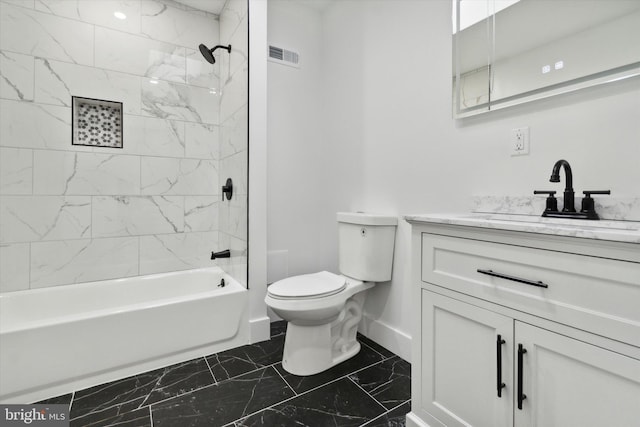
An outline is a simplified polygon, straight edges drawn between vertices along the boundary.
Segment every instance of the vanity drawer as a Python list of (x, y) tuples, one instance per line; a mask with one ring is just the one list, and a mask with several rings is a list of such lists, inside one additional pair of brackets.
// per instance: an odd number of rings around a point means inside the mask
[[(422, 233), (422, 258), (421, 275), (423, 281), (561, 323), (585, 330), (640, 347), (640, 264), (636, 263), (479, 240)], [(490, 274), (504, 275), (508, 278), (496, 277)]]

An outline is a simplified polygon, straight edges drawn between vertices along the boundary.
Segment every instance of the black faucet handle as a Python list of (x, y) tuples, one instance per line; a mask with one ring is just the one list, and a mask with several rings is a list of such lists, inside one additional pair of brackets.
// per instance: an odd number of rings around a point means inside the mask
[(545, 212), (556, 212), (558, 211), (557, 204), (557, 200), (554, 196), (556, 193), (556, 191), (552, 191), (534, 190), (534, 194), (547, 194), (548, 196), (546, 200), (546, 203)]
[(612, 191), (608, 190), (586, 190), (582, 192), (586, 197), (590, 197), (592, 195), (610, 195)]
[(590, 195), (607, 195), (611, 194), (611, 190), (601, 190), (595, 191), (582, 191), (585, 196), (582, 201), (581, 213), (587, 214), (590, 219), (597, 219), (599, 218), (595, 210), (595, 205), (594, 200)]

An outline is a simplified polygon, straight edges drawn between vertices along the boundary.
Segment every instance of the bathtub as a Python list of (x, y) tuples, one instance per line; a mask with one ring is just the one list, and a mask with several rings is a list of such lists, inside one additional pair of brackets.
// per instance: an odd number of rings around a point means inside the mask
[[(247, 290), (218, 267), (78, 284), (0, 294), (0, 403), (30, 403), (51, 397), (246, 344), (248, 340)], [(222, 278), (225, 282), (225, 287), (219, 287)]]

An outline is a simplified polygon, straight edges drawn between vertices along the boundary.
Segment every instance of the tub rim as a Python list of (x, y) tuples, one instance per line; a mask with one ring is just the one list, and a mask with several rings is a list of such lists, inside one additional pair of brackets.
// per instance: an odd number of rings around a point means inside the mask
[(121, 282), (139, 278), (150, 279), (161, 276), (163, 277), (214, 271), (220, 272), (226, 284), (224, 288), (216, 287), (209, 290), (193, 293), (188, 293), (177, 296), (156, 299), (130, 304), (121, 305), (97, 310), (86, 310), (78, 313), (30, 321), (21, 322), (16, 326), (5, 327), (4, 322), (0, 322), (0, 337), (8, 334), (27, 331), (33, 329), (50, 326), (67, 324), (92, 318), (106, 317), (110, 315), (128, 312), (146, 310), (158, 307), (163, 307), (196, 300), (245, 291), (248, 289), (218, 266), (176, 271), (145, 275), (78, 283), (3, 293), (0, 293), (0, 300), (10, 299), (14, 295), (18, 296), (39, 294), (58, 290), (91, 286), (104, 286), (106, 282)]

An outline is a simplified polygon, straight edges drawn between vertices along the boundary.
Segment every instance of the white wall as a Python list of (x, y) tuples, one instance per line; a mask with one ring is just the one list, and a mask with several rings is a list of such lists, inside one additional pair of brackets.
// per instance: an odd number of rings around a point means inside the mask
[[(281, 256), (288, 257), (289, 274), (293, 275), (334, 268), (335, 236), (335, 211), (347, 208), (339, 203), (343, 196), (351, 193), (347, 188), (353, 188), (349, 172), (336, 157), (333, 143), (323, 136), (332, 125), (323, 120), (323, 104), (328, 97), (323, 92), (327, 89), (321, 84), (324, 70), (321, 17), (318, 11), (298, 2), (275, 0), (268, 2), (268, 40), (270, 44), (299, 52), (301, 64), (299, 69), (271, 62), (268, 65), (268, 251), (289, 251)], [(271, 264), (270, 278), (274, 277), (274, 265)]]
[[(322, 155), (330, 169), (346, 176), (350, 185), (341, 189), (331, 187), (336, 180), (325, 180), (327, 171), (309, 167), (309, 172), (319, 173), (312, 191), (295, 203), (269, 204), (268, 217), (283, 215), (291, 208), (300, 214), (308, 211), (320, 193), (327, 209), (354, 209), (401, 215), (406, 213), (468, 211), (474, 195), (530, 195), (534, 189), (562, 189), (564, 184), (549, 184), (548, 177), (555, 161), (565, 157), (573, 166), (575, 191), (587, 189), (609, 189), (617, 196), (639, 196), (640, 174), (640, 82), (637, 78), (462, 120), (453, 120), (451, 114), (451, 2), (447, 0), (348, 1), (340, 0), (319, 14), (322, 31), (321, 80), (300, 82), (300, 87), (314, 87), (313, 94), (324, 93), (324, 110), (311, 121), (323, 123)], [(379, 284), (370, 292), (366, 305), (366, 315), (376, 321), (364, 325), (366, 334), (404, 357), (409, 358), (408, 335), (411, 329), (410, 318), (410, 227), (402, 221), (398, 229), (393, 279), (390, 284)], [(309, 222), (292, 221), (278, 227), (269, 224), (269, 248), (273, 237), (281, 249), (307, 235), (306, 230), (313, 226), (322, 237), (319, 252), (314, 241), (295, 248), (300, 259), (316, 260), (298, 265), (290, 256), (290, 272), (318, 270), (335, 264), (335, 224), (327, 219), (312, 216)], [(316, 97), (274, 90), (279, 84), (274, 69), (269, 68), (270, 105), (295, 105), (296, 111), (315, 111)], [(530, 126), (531, 152), (529, 156), (509, 157), (508, 138), (511, 128)], [(269, 199), (282, 188), (274, 183), (291, 178), (291, 168), (275, 169), (270, 163)], [(283, 11), (277, 29), (284, 34), (286, 25), (294, 41), (303, 18), (287, 21)], [(311, 153), (299, 151), (287, 153), (287, 163), (310, 164)], [(302, 134), (316, 132), (304, 129), (299, 120), (286, 121), (284, 116), (279, 116), (279, 128), (298, 126)], [(282, 134), (273, 128), (269, 134), (269, 152), (280, 143)]]

